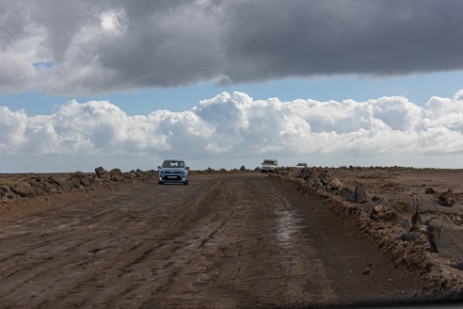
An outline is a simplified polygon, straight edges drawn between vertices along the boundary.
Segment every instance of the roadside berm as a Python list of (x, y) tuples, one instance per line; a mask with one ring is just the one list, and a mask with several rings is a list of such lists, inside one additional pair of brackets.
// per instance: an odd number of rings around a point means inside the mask
[(425, 287), (430, 294), (442, 298), (454, 297), (461, 298), (463, 289), (463, 193), (461, 181), (463, 170), (446, 170), (403, 168), (369, 168), (345, 167), (343, 168), (307, 168), (300, 170), (289, 168), (279, 170), (271, 176), (279, 180), (294, 183), (300, 192), (315, 196), (323, 201), (322, 205), (329, 208), (335, 214), (345, 220), (353, 221), (366, 236), (374, 239), (383, 253), (389, 256), (395, 265), (405, 265), (413, 271), (419, 270)]
[(10, 203), (22, 198), (31, 198), (53, 194), (58, 194), (73, 191), (79, 191), (92, 190), (102, 186), (109, 186), (118, 183), (130, 182), (136, 180), (145, 181), (156, 176), (156, 172), (152, 170), (151, 171), (133, 170), (129, 172), (123, 172), (118, 168), (107, 170), (100, 166), (96, 168), (94, 173), (84, 172), (62, 173), (40, 174), (0, 174), (0, 202), (6, 203)]

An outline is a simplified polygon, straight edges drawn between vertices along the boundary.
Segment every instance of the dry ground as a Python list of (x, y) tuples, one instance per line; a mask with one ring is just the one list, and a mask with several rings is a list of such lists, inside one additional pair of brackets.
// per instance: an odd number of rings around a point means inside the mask
[[(193, 174), (189, 185), (157, 185), (155, 180), (111, 183), (31, 198), (20, 198), (0, 205), (0, 308), (99, 307), (124, 308), (207, 308), (304, 307), (336, 305), (359, 305), (385, 303), (391, 305), (448, 297), (447, 290), (430, 290), (429, 275), (437, 275), (391, 255), (374, 233), (369, 233), (357, 215), (349, 218), (335, 209), (341, 199), (322, 187), (304, 193), (290, 175), (271, 177), (255, 173), (218, 174)], [(396, 169), (392, 170), (367, 170), (332, 169), (329, 174), (339, 179), (345, 187), (364, 185), (369, 197), (379, 196), (391, 202), (409, 220), (413, 210), (409, 203), (417, 197), (434, 204), (435, 197), (422, 193), (426, 186), (442, 191), (451, 188), (457, 193), (461, 191), (461, 176), (457, 171)], [(443, 265), (449, 261), (438, 253), (424, 253)], [(3, 175), (4, 184), (17, 181), (26, 175)], [(370, 222), (369, 227), (376, 231), (396, 231), (378, 227), (374, 224), (390, 224), (390, 222)], [(360, 206), (371, 208), (370, 202)]]

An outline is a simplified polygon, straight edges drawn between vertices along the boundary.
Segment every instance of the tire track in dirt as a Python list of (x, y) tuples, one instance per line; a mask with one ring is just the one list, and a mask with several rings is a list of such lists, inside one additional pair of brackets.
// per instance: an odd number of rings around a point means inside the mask
[[(244, 226), (246, 227), (241, 239), (248, 239), (246, 235), (253, 234), (253, 242), (248, 242), (243, 249), (240, 259), (236, 264), (240, 269), (238, 275), (246, 278), (246, 286), (243, 290), (253, 291), (253, 295), (257, 298), (256, 303), (260, 304), (284, 306), (303, 306), (308, 304), (327, 303), (336, 301), (336, 295), (331, 289), (320, 262), (315, 259), (316, 253), (301, 234), (296, 234), (299, 222), (292, 220), (288, 220), (291, 206), (275, 184), (261, 179), (250, 179), (246, 184), (246, 191), (248, 195), (244, 198), (249, 204), (248, 210), (245, 214), (247, 221)], [(280, 237), (282, 230), (286, 231), (286, 236), (282, 242)], [(243, 269), (243, 265), (248, 267)]]
[[(188, 186), (141, 183), (108, 191), (92, 192), (85, 196), (72, 198), (53, 207), (48, 207), (20, 216), (2, 217), (0, 235), (0, 307), (42, 308), (57, 307), (109, 307), (113, 308), (190, 307), (222, 308), (284, 306), (300, 306), (357, 301), (351, 294), (355, 288), (342, 288), (345, 275), (350, 275), (349, 284), (360, 275), (364, 265), (354, 261), (363, 253), (358, 239), (348, 239), (356, 244), (353, 251), (340, 243), (328, 213), (317, 210), (318, 205), (307, 205), (307, 199), (291, 188), (258, 174), (221, 174), (193, 176)], [(381, 294), (374, 286), (361, 288)], [(347, 262), (348, 270), (341, 269)]]
[[(148, 218), (139, 222), (133, 229), (133, 235), (131, 232), (129, 239), (135, 237), (137, 243), (117, 255), (125, 257), (119, 261), (115, 260), (110, 263), (112, 270), (118, 270), (117, 279), (128, 283), (117, 285), (110, 289), (101, 289), (98, 294), (93, 293), (83, 301), (83, 304), (104, 304), (104, 306), (113, 306), (124, 307), (126, 302), (128, 306), (133, 306), (137, 301), (133, 295), (137, 295), (138, 301), (143, 298), (143, 291), (148, 291), (150, 294), (162, 284), (162, 280), (157, 280), (145, 270), (150, 269), (157, 269), (159, 266), (155, 259), (151, 258), (154, 255), (166, 256), (166, 260), (175, 260), (170, 257), (177, 251), (183, 249), (181, 243), (175, 244), (176, 235), (189, 230), (189, 225), (195, 222), (190, 217), (195, 215), (196, 207), (201, 205), (200, 198), (201, 193), (196, 195), (198, 198), (197, 205), (185, 205), (185, 203), (191, 204), (190, 199), (183, 197), (185, 202), (181, 199), (175, 198), (175, 194), (183, 192), (178, 187), (170, 186), (166, 186), (161, 189), (175, 191), (166, 196), (169, 201), (164, 201), (162, 193), (156, 195), (157, 199), (161, 199), (160, 203), (169, 220), (165, 221), (153, 220), (159, 217), (159, 214), (150, 217), (145, 215), (159, 211), (150, 209), (140, 213), (140, 217)], [(97, 278), (93, 278), (90, 280), (102, 281), (101, 285), (103, 288), (105, 279)], [(174, 269), (178, 266), (167, 264), (169, 269)], [(203, 192), (209, 192), (205, 188), (201, 188)], [(174, 239), (174, 243), (171, 247), (171, 239)], [(123, 296), (115, 299), (114, 295)], [(172, 273), (167, 280), (171, 281)], [(157, 225), (153, 226), (153, 223), (157, 223)], [(162, 267), (167, 265), (160, 265)]]
[[(152, 193), (144, 189), (141, 200), (128, 206), (124, 201), (125, 208), (136, 208), (144, 204), (144, 208), (140, 209), (138, 213), (132, 213), (132, 221), (117, 213), (118, 203), (111, 202), (111, 207), (104, 205), (96, 209), (85, 210), (84, 215), (72, 212), (68, 215), (83, 218), (75, 223), (76, 231), (72, 228), (63, 234), (64, 239), (75, 239), (82, 238), (81, 231), (89, 228), (90, 234), (83, 237), (86, 241), (82, 248), (73, 244), (70, 254), (67, 250), (54, 253), (68, 259), (64, 265), (54, 265), (66, 275), (55, 281), (54, 295), (48, 291), (46, 300), (36, 305), (40, 307), (58, 301), (65, 306), (69, 304), (82, 305), (96, 303), (103, 304), (106, 297), (109, 301), (114, 299), (114, 294), (120, 292), (123, 296), (139, 287), (138, 283), (129, 288), (121, 285), (121, 292), (113, 288), (108, 290), (103, 282), (108, 279), (102, 274), (106, 270), (117, 271), (116, 280), (126, 280), (129, 275), (133, 277), (137, 264), (145, 265), (139, 272), (145, 273), (146, 265), (145, 261), (153, 255), (165, 256), (165, 261), (182, 255), (184, 240), (178, 237), (198, 224), (197, 219), (204, 216), (196, 213), (203, 205), (202, 196), (207, 196), (219, 183), (210, 182), (189, 192), (191, 198), (186, 198), (180, 188), (175, 186), (166, 186), (154, 194), (160, 205), (160, 209), (145, 207), (153, 201)], [(94, 245), (100, 241), (113, 235), (107, 235), (113, 221), (117, 221), (117, 226), (121, 228), (125, 222), (127, 226), (123, 233), (126, 237), (103, 249), (101, 245)], [(28, 283), (39, 277), (54, 277), (50, 273), (50, 267), (43, 268), (33, 277), (18, 280), (21, 284), (16, 286), (16, 290), (22, 291), (31, 289)], [(80, 291), (93, 285), (98, 292), (88, 293), (83, 298)], [(205, 239), (198, 236), (198, 247), (204, 245), (213, 234), (209, 234)], [(99, 255), (98, 260), (91, 255)], [(174, 197), (180, 192), (179, 198)], [(111, 255), (104, 252), (111, 251)], [(170, 266), (166, 264), (158, 267)], [(13, 292), (11, 297), (16, 298)], [(89, 220), (94, 217), (96, 221)], [(105, 291), (110, 291), (107, 296)], [(49, 247), (49, 243), (43, 245)]]
[[(87, 233), (88, 235), (82, 236), (86, 229), (92, 230), (94, 227), (84, 224), (88, 221), (88, 217), (82, 216), (81, 212), (71, 211), (71, 215), (75, 217), (84, 217), (80, 220), (75, 221), (71, 224), (60, 222), (63, 213), (69, 214), (61, 210), (54, 213), (43, 213), (31, 221), (41, 220), (42, 224), (38, 226), (25, 220), (23, 224), (27, 232), (21, 233), (20, 237), (13, 234), (11, 239), (2, 239), (3, 248), (7, 248), (8, 245), (15, 246), (16, 250), (24, 248), (23, 256), (27, 255), (27, 259), (19, 259), (14, 262), (16, 276), (14, 281), (8, 281), (8, 286), (3, 285), (2, 291), (8, 289), (13, 293), (16, 289), (21, 293), (25, 290), (36, 289), (40, 290), (42, 278), (48, 278), (50, 273), (62, 268), (62, 272), (66, 272), (66, 268), (81, 268), (85, 269), (88, 243), (91, 243), (97, 236), (92, 233)], [(2, 262), (3, 265), (7, 264), (7, 259)], [(59, 279), (54, 282), (59, 283), (62, 279)], [(7, 296), (9, 294), (3, 294), (1, 297)], [(86, 210), (89, 211), (94, 211), (94, 209)], [(33, 245), (28, 245), (28, 243), (33, 243)], [(55, 257), (60, 257), (60, 259), (55, 259)], [(61, 259), (67, 259), (62, 262)], [(17, 284), (13, 287), (11, 284)], [(36, 238), (40, 239), (38, 242)]]
[[(86, 270), (87, 265), (94, 263), (89, 252), (101, 251), (99, 245), (94, 245), (103, 239), (108, 239), (106, 233), (98, 230), (98, 226), (108, 227), (107, 223), (121, 220), (115, 228), (109, 228), (109, 230), (121, 230), (121, 223), (131, 224), (122, 216), (117, 214), (117, 204), (109, 198), (109, 203), (100, 205), (100, 209), (86, 208), (82, 205), (83, 211), (73, 206), (69, 213), (61, 209), (54, 214), (44, 213), (34, 217), (40, 219), (44, 228), (37, 226), (30, 227), (31, 223), (26, 220), (25, 228), (30, 232), (21, 232), (20, 235), (14, 233), (9, 240), (7, 236), (2, 238), (2, 252), (18, 252), (18, 250), (25, 250), (20, 253), (14, 253), (9, 257), (3, 258), (2, 269), (10, 269), (12, 264), (17, 270), (15, 278), (3, 283), (0, 289), (0, 297), (3, 301), (8, 296), (13, 299), (25, 299), (24, 291), (32, 291), (32, 297), (36, 297), (34, 290), (39, 290), (43, 284), (32, 284), (38, 278), (45, 278), (41, 281), (50, 281), (50, 278), (54, 278), (56, 284), (66, 281), (68, 286), (78, 276), (78, 268)], [(60, 230), (56, 231), (55, 219), (59, 221), (63, 213), (80, 219), (65, 228), (60, 225)], [(42, 248), (52, 250), (51, 254), (60, 258), (53, 262), (48, 259), (40, 264), (41, 255), (34, 252)], [(114, 241), (113, 247), (129, 241), (128, 237)], [(62, 276), (49, 274), (59, 270), (66, 275)], [(10, 261), (14, 256), (27, 257)], [(30, 242), (34, 243), (35, 250), (30, 248)], [(104, 260), (111, 261), (111, 256), (106, 256)], [(91, 217), (101, 221), (90, 221)], [(62, 295), (66, 295), (69, 291), (64, 291)], [(58, 245), (58, 249), (50, 247)], [(25, 303), (30, 304), (26, 297)], [(99, 216), (92, 215), (99, 212)], [(80, 204), (86, 204), (85, 200)], [(37, 245), (37, 237), (40, 239)], [(17, 296), (14, 292), (19, 291)], [(19, 273), (24, 274), (19, 277)], [(65, 260), (59, 263), (61, 259)], [(83, 280), (92, 280), (86, 278)]]

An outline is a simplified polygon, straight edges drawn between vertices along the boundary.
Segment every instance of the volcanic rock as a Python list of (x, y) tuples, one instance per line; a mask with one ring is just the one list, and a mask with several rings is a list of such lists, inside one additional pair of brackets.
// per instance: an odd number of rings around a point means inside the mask
[(110, 176), (107, 170), (106, 170), (102, 167), (98, 167), (94, 169), (97, 177), (101, 179), (108, 180), (110, 179)]
[(374, 221), (392, 221), (396, 220), (398, 216), (396, 212), (391, 208), (384, 205), (376, 205), (372, 210), (370, 214), (370, 218)]
[(109, 172), (109, 176), (111, 180), (120, 181), (124, 180), (124, 178), (122, 172), (119, 168), (115, 168), (110, 171)]
[(364, 188), (359, 186), (357, 186), (354, 191), (351, 197), (350, 196), (350, 201), (356, 203), (365, 203), (368, 201), (366, 192)]
[(430, 220), (427, 229), (427, 233), (429, 241), (431, 245), (432, 252), (438, 252), (440, 256), (451, 258), (461, 258), (463, 255), (463, 229), (454, 224), (454, 222), (445, 215), (442, 215), (437, 217)]
[(443, 193), (439, 196), (439, 204), (443, 206), (450, 207), (454, 205), (455, 203), (454, 192), (450, 189)]

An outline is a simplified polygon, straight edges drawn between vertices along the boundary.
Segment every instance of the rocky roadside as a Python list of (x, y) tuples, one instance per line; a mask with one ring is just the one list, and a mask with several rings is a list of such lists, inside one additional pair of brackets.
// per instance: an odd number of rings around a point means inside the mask
[[(326, 169), (318, 168), (307, 168), (299, 170), (289, 168), (278, 171), (270, 176), (279, 180), (294, 183), (300, 192), (313, 195), (322, 200), (324, 205), (328, 207), (337, 215), (346, 220), (352, 220), (366, 236), (371, 237), (377, 242), (381, 251), (391, 257), (391, 262), (397, 265), (404, 264), (410, 269), (418, 270), (426, 289), (426, 294), (435, 299), (463, 299), (463, 229), (462, 224), (463, 208), (458, 195), (451, 190), (439, 193), (429, 188), (424, 189), (425, 193), (433, 196), (433, 201), (414, 199), (412, 213), (403, 212), (395, 199), (386, 197), (372, 196), (367, 196), (367, 190), (360, 185), (354, 186), (343, 186), (343, 179), (335, 177)], [(369, 273), (366, 268), (365, 275)]]
[(0, 199), (1, 203), (11, 203), (24, 198), (32, 198), (45, 195), (54, 194), (58, 194), (73, 191), (83, 190), (95, 188), (102, 185), (110, 185), (116, 183), (130, 182), (136, 180), (144, 181), (150, 179), (154, 179), (158, 173), (154, 170), (148, 171), (135, 170), (123, 173), (119, 168), (115, 168), (108, 171), (102, 167), (96, 167), (94, 173), (88, 173), (78, 172), (67, 174), (32, 174), (18, 180), (11, 177), (0, 177)]

